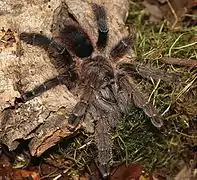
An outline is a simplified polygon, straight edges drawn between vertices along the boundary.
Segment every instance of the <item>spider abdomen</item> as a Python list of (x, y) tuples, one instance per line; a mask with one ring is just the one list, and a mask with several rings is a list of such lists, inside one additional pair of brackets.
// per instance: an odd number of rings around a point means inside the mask
[(62, 41), (63, 44), (65, 44), (67, 49), (75, 55), (79, 57), (80, 58), (89, 57), (92, 53), (94, 49), (91, 41), (88, 35), (80, 26), (74, 25), (67, 25), (63, 31), (60, 34)]

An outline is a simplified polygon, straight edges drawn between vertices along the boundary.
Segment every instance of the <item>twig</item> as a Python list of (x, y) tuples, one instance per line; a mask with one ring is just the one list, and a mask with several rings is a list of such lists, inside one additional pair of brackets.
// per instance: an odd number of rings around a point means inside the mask
[(169, 0), (167, 0), (168, 5), (175, 19), (174, 24), (173, 22), (172, 29), (173, 27), (173, 30), (176, 25), (178, 21), (178, 17), (172, 5)]
[(188, 66), (191, 67), (197, 67), (197, 60), (188, 59), (174, 58), (165, 58), (161, 59), (163, 63), (174, 65)]

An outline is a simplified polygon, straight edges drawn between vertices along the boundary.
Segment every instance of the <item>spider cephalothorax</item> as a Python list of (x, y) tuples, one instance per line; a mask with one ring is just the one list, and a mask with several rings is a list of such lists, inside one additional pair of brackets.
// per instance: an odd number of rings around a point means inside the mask
[[(144, 111), (146, 115), (150, 117), (153, 124), (157, 127), (161, 127), (163, 124), (162, 119), (152, 104), (148, 103), (136, 86), (132, 79), (123, 68), (117, 64), (118, 60), (124, 56), (132, 46), (133, 40), (133, 36), (129, 35), (120, 39), (118, 43), (112, 47), (110, 52), (107, 57), (102, 53), (107, 45), (109, 31), (107, 21), (105, 7), (96, 4), (92, 4), (92, 9), (94, 13), (98, 28), (98, 37), (95, 47), (92, 42), (91, 39), (83, 28), (75, 22), (65, 24), (63, 29), (60, 30), (59, 35), (59, 41), (52, 40), (43, 35), (34, 33), (26, 33), (24, 32), (20, 34), (20, 39), (28, 43), (42, 47), (47, 50), (50, 46), (54, 48), (63, 56), (65, 56), (65, 61), (67, 61), (68, 53), (82, 59), (78, 65), (77, 70), (78, 78), (76, 82), (79, 86), (81, 90), (80, 99), (73, 109), (68, 121), (71, 129), (75, 128), (86, 116), (88, 112), (95, 122), (95, 139), (98, 149), (98, 162), (104, 177), (106, 177), (109, 173), (109, 167), (112, 159), (111, 146), (111, 141), (109, 135), (110, 129), (116, 127), (116, 124), (121, 115), (129, 111), (129, 106), (133, 103)], [(67, 81), (71, 81), (72, 77), (64, 75), (68, 72), (65, 72), (63, 76), (59, 76), (47, 81), (38, 87), (30, 91), (23, 93), (20, 98), (18, 98), (16, 102), (25, 102), (39, 94), (39, 91), (43, 92), (48, 89), (59, 83), (65, 83), (65, 77)], [(98, 48), (99, 55), (93, 56), (94, 47)]]

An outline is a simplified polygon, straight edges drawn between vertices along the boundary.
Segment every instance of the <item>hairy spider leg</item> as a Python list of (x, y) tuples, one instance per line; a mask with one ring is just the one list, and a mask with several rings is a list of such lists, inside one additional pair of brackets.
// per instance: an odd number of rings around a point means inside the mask
[(108, 112), (104, 111), (98, 107), (97, 108), (96, 101), (91, 108), (92, 112), (92, 117), (93, 119), (97, 119), (95, 127), (95, 141), (97, 145), (98, 151), (97, 159), (96, 164), (103, 178), (103, 179), (107, 179), (107, 178), (110, 174), (110, 166), (112, 162), (112, 156), (113, 158), (112, 151), (112, 141), (110, 136), (109, 135), (110, 128), (107, 122), (107, 117), (105, 117), (107, 113)]
[[(59, 43), (57, 43), (52, 37), (51, 39), (46, 36), (42, 35), (43, 34), (33, 33), (28, 33), (24, 32), (19, 35), (20, 40), (21, 40), (27, 43), (28, 44), (34, 45), (42, 48), (46, 50), (47, 51), (49, 47), (52, 47), (56, 49), (59, 54), (62, 54), (66, 52), (64, 51), (67, 51), (64, 46)], [(68, 54), (67, 52), (66, 54)]]
[(98, 37), (97, 42), (96, 44), (98, 49), (102, 49), (102, 50), (106, 47), (108, 39), (108, 33), (109, 31), (107, 22), (106, 11), (104, 7), (100, 5), (93, 3), (92, 6), (93, 12), (97, 23), (98, 31)]
[[(69, 53), (68, 52), (63, 45), (41, 34), (35, 33), (28, 33), (24, 32), (19, 35), (20, 39), (28, 44), (34, 45), (42, 48), (47, 51), (48, 51), (49, 48), (54, 48), (54, 50), (58, 52), (58, 54), (62, 55), (64, 57), (68, 57)], [(19, 97), (16, 98), (15, 103), (16, 104), (20, 103), (24, 103), (30, 100), (48, 90), (60, 84), (65, 84), (69, 81), (68, 80), (73, 78), (72, 75), (66, 72), (66, 73), (61, 74), (44, 82), (44, 83), (40, 85), (35, 87), (33, 90), (25, 92)]]
[[(151, 121), (154, 126), (160, 128), (163, 124), (163, 119), (159, 114), (154, 106), (149, 102), (148, 103), (146, 99), (134, 83), (131, 77), (128, 76), (126, 72), (123, 71), (122, 75), (121, 72), (117, 75), (118, 81), (117, 81), (119, 89), (116, 96), (120, 98), (118, 98), (120, 108), (122, 112), (127, 113), (129, 105), (133, 102), (136, 106), (142, 109), (147, 116), (151, 117)], [(110, 55), (113, 60), (117, 60), (125, 55), (131, 47), (133, 38), (130, 34), (129, 36), (123, 37), (111, 50)]]
[(117, 61), (117, 60), (125, 55), (131, 48), (133, 40), (133, 37), (131, 35), (127, 35), (129, 36), (126, 36), (119, 40), (119, 42), (113, 47), (112, 48), (110, 52), (110, 55), (113, 60), (113, 61)]
[[(117, 73), (119, 92), (117, 92), (116, 91), (118, 99), (120, 108), (125, 114), (126, 112), (127, 114), (129, 105), (133, 102), (136, 106), (142, 109), (146, 115), (150, 117), (152, 123), (155, 127), (159, 128), (164, 125), (163, 124), (163, 119), (159, 114), (156, 108), (149, 102), (148, 103), (146, 99), (134, 83), (134, 82), (131, 77), (128, 76), (126, 72), (122, 71), (123, 72), (121, 75), (121, 71), (118, 75)], [(131, 48), (134, 37), (131, 35), (124, 37), (111, 49), (110, 55), (112, 59), (116, 61), (117, 60), (125, 55), (128, 51)], [(118, 69), (121, 70), (121, 69), (122, 68)]]
[(97, 93), (94, 98), (88, 111), (91, 115), (94, 120), (95, 124), (95, 141), (97, 145), (98, 152), (97, 161), (96, 163), (99, 170), (103, 178), (103, 179), (107, 179), (109, 177), (110, 173), (110, 167), (113, 161), (112, 148), (112, 140), (110, 136), (110, 129), (114, 127), (114, 123), (120, 118), (119, 110), (117, 107), (117, 103), (112, 103), (109, 99), (108, 101), (102, 98), (103, 97), (99, 97), (98, 98)]
[(88, 105), (89, 107), (89, 102), (91, 98), (93, 92), (91, 88), (90, 87), (86, 89), (85, 89), (83, 94), (81, 95), (80, 100), (75, 106), (70, 115), (68, 119), (69, 127), (71, 130), (75, 128), (84, 118), (87, 111)]
[(158, 69), (154, 67), (149, 66), (145, 66), (135, 62), (132, 62), (132, 64), (130, 63), (124, 63), (119, 66), (120, 70), (125, 72), (126, 73), (130, 76), (139, 76), (147, 80), (150, 80), (150, 82), (153, 78), (156, 82), (157, 81), (161, 80), (170, 83), (180, 83), (180, 78), (177, 73), (170, 73), (160, 69)]
[(68, 74), (69, 73), (65, 73), (50, 79), (46, 81), (40, 85), (35, 87), (33, 90), (25, 92), (22, 94), (21, 95), (21, 96), (16, 98), (15, 103), (16, 104), (20, 103), (24, 103), (32, 99), (37, 96), (38, 96), (44, 92), (48, 91), (50, 89), (60, 84), (66, 84), (64, 83), (70, 79), (70, 78)]
[(63, 44), (65, 44), (67, 50), (78, 57), (81, 58), (90, 57), (93, 52), (93, 46), (91, 41), (88, 35), (84, 30), (83, 28), (76, 24), (77, 25), (71, 24), (65, 25), (65, 28), (60, 31), (60, 37), (62, 41)]
[(163, 125), (163, 119), (159, 114), (156, 108), (149, 102), (147, 100), (140, 91), (134, 83), (134, 82), (131, 77), (123, 73), (122, 74), (120, 73), (117, 78), (118, 78), (119, 93), (118, 91), (117, 94), (118, 99), (119, 103), (119, 104), (123, 112), (127, 112), (128, 110), (129, 104), (134, 103), (136, 107), (137, 107), (143, 110), (146, 115), (151, 118), (151, 121), (154, 126), (158, 128), (162, 127)]

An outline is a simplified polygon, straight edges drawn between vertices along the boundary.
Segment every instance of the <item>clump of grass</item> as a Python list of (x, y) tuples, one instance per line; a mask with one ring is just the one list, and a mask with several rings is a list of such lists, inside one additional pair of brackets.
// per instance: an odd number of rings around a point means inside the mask
[(92, 142), (93, 138), (89, 136), (91, 135), (87, 135), (82, 132), (71, 138), (62, 140), (58, 145), (52, 148), (46, 152), (45, 153), (42, 157), (44, 160), (44, 162), (60, 170), (61, 170), (61, 174), (59, 171), (54, 173), (50, 175), (50, 178), (54, 178), (55, 179), (63, 174), (67, 174), (71, 179), (75, 179), (85, 172), (90, 174), (91, 172), (90, 166), (96, 156), (96, 151), (94, 143)]

